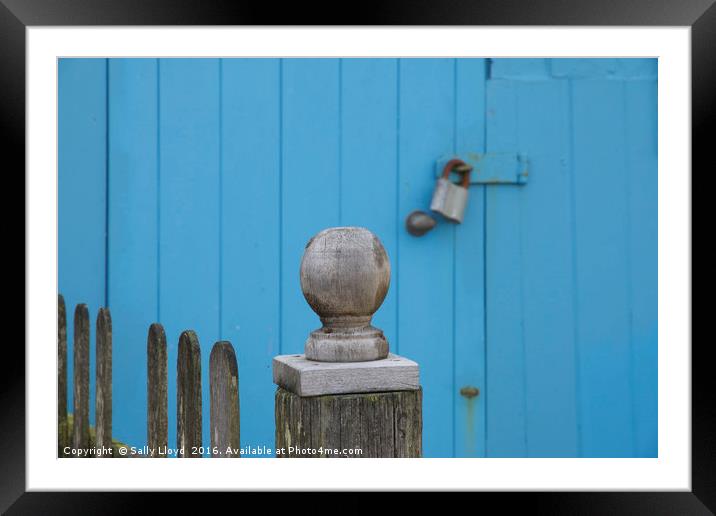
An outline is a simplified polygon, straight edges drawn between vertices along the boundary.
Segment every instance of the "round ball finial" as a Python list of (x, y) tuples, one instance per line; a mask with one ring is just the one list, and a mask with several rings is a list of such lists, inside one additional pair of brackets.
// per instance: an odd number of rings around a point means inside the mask
[(321, 231), (308, 242), (301, 262), (300, 278), (303, 295), (310, 306), (320, 317), (323, 327), (310, 334), (305, 346), (305, 357), (310, 360), (333, 362), (350, 362), (375, 360), (387, 357), (389, 347), (382, 331), (370, 325), (373, 315), (381, 305), (388, 291), (390, 280), (390, 263), (385, 249), (377, 236), (365, 228), (355, 227), (336, 227)]

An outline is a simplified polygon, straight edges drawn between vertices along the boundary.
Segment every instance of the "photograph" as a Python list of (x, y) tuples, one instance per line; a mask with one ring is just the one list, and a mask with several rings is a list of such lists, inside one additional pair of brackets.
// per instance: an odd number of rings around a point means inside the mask
[(337, 493), (343, 507), (363, 507), (365, 493), (462, 492), (499, 501), (505, 511), (555, 515), (715, 514), (712, 375), (703, 346), (692, 340), (692, 170), (710, 166), (716, 72), (714, 0), (686, 0), (679, 9), (645, 0), (527, 4), (505, 0), (498, 5), (465, 2), (355, 12), (348, 24), (302, 16), (242, 11), (240, 3), (149, 0), (140, 6), (109, 0), (0, 0), (0, 114), (7, 129), (7, 178), (24, 177), (24, 346), (4, 346), (3, 423), (0, 427), (0, 514), (141, 514), (157, 494), (166, 511), (186, 512), (194, 500), (214, 511), (224, 502), (246, 505), (248, 492), (286, 493), (287, 510), (297, 509), (292, 493)]
[(650, 58), (60, 58), (58, 66), (58, 457), (291, 457), (403, 458), (448, 457), (658, 457), (657, 189), (658, 59)]

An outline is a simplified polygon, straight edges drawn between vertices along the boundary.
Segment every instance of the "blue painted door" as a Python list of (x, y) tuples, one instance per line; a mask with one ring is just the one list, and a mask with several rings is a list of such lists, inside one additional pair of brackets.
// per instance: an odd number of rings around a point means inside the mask
[[(239, 357), (243, 446), (273, 445), (273, 391), (270, 366), (273, 355), (300, 352), (308, 332), (320, 324), (301, 296), (297, 267), (309, 236), (330, 225), (362, 225), (377, 233), (387, 249), (394, 270), (390, 291), (374, 321), (387, 335), (392, 350), (420, 362), (424, 396), (424, 452), (425, 456), (656, 456), (656, 60), (434, 59), (63, 59), (59, 68), (59, 287), (69, 306), (86, 301), (93, 313), (104, 303), (112, 309), (114, 337), (114, 437), (141, 446), (146, 440), (146, 333), (155, 320), (166, 327), (169, 351), (169, 397), (174, 400), (178, 335), (185, 329), (195, 329), (201, 341), (203, 377), (208, 378), (208, 350), (217, 339), (231, 340)], [(408, 212), (428, 207), (434, 183), (435, 160), (448, 152), (521, 152), (530, 159), (528, 185), (471, 186), (464, 224), (442, 222), (423, 238), (410, 237), (403, 225)], [(208, 387), (204, 385), (204, 441), (208, 442)], [(478, 387), (475, 398), (460, 395), (462, 387)], [(170, 409), (170, 429), (176, 428), (175, 413)]]
[(487, 87), (487, 152), (517, 149), (530, 157), (530, 182), (523, 188), (488, 188), (486, 201), (486, 289), (488, 387), (488, 454), (498, 456), (657, 456), (657, 106), (656, 59), (579, 59), (525, 60), (493, 60)]

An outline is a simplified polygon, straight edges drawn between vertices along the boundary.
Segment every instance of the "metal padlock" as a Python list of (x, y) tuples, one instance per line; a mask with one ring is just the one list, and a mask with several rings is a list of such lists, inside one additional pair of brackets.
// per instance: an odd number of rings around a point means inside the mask
[[(430, 209), (442, 215), (446, 218), (457, 223), (462, 223), (465, 208), (467, 203), (468, 189), (472, 167), (460, 159), (453, 159), (447, 162), (443, 170), (442, 177), (438, 178), (435, 190), (431, 202)], [(462, 180), (460, 184), (453, 183), (450, 179), (450, 173), (454, 170), (462, 174)]]

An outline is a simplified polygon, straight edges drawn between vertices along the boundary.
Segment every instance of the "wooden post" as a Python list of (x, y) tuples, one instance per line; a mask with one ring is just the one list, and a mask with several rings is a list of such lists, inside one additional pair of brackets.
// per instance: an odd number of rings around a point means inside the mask
[(58, 359), (57, 374), (58, 396), (58, 457), (65, 457), (64, 448), (69, 446), (69, 436), (67, 414), (67, 346), (66, 308), (64, 299), (62, 295), (58, 295)]
[(305, 344), (305, 354), (276, 356), (273, 361), (273, 378), (278, 387), (275, 400), (276, 448), (278, 457), (420, 457), (422, 453), (422, 391), (420, 387), (418, 363), (390, 353), (389, 345), (382, 331), (371, 325), (371, 319), (387, 295), (390, 279), (390, 265), (386, 251), (377, 237), (365, 228), (343, 227), (324, 230), (312, 238), (306, 247), (300, 269), (301, 286), (305, 298), (324, 326), (310, 333)]
[(73, 362), (73, 434), (72, 447), (77, 450), (85, 450), (89, 448), (89, 422), (88, 418), (89, 404), (89, 316), (87, 304), (80, 304), (76, 306), (74, 317)]
[(94, 455), (99, 458), (112, 456), (112, 323), (109, 308), (100, 308), (97, 315), (96, 326), (96, 385), (95, 408), (95, 447), (103, 450)]
[(147, 440), (150, 457), (165, 457), (167, 452), (168, 440), (167, 408), (168, 404), (167, 383), (167, 349), (165, 332), (161, 324), (155, 323), (149, 327), (147, 342), (147, 400)]
[(276, 432), (276, 448), (284, 450), (279, 457), (299, 458), (324, 457), (384, 458), (388, 457), (405, 458), (421, 457), (422, 443), (422, 423), (421, 416), (422, 390), (350, 394), (303, 397), (279, 387), (275, 398)]
[(238, 368), (235, 353), (231, 344), (226, 341), (216, 342), (212, 349), (210, 357), (210, 401), (211, 457), (240, 457), (240, 425)]
[(180, 457), (188, 457), (193, 458), (202, 456), (199, 449), (202, 445), (202, 409), (201, 386), (201, 365), (200, 348), (197, 336), (193, 331), (187, 330), (182, 333), (179, 340), (179, 347), (177, 365), (177, 443)]

